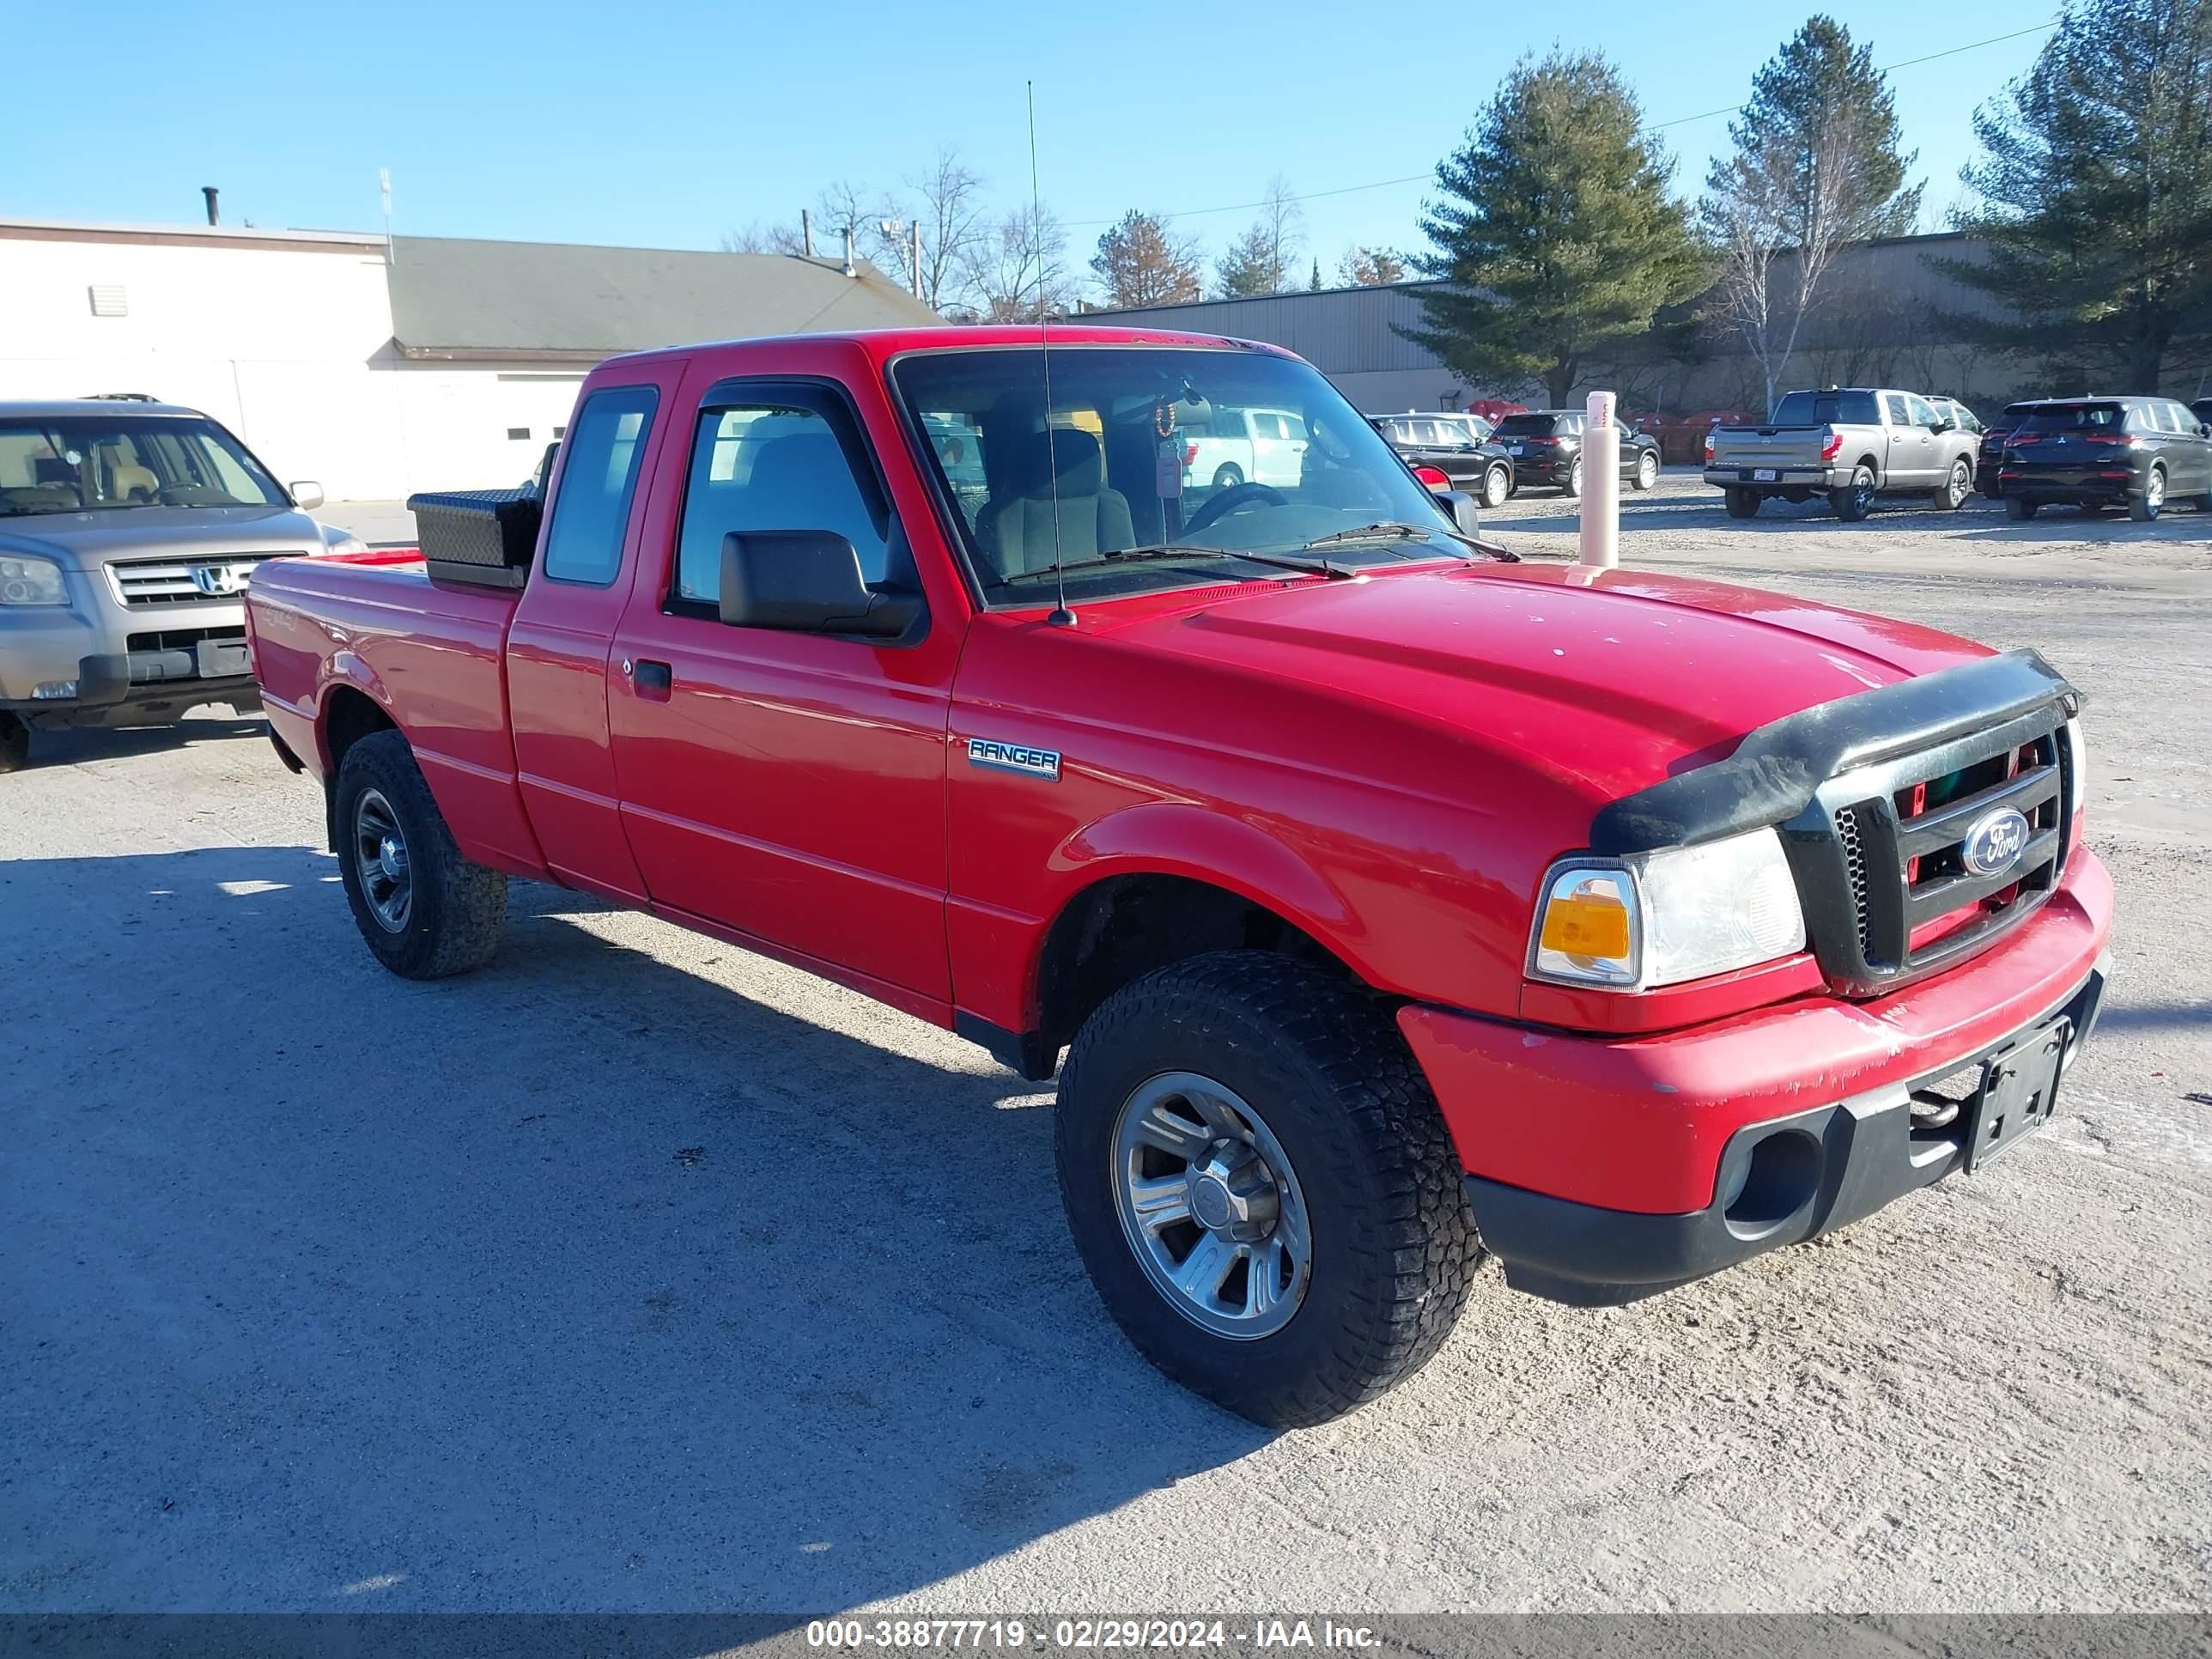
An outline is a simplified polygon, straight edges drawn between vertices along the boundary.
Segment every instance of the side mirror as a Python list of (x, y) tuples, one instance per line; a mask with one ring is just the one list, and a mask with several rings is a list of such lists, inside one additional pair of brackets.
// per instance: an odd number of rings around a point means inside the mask
[(295, 506), (303, 510), (312, 510), (323, 505), (325, 501), (324, 492), (319, 482), (309, 480), (301, 480), (290, 483), (288, 489)]
[(1480, 526), (1479, 502), (1474, 495), (1466, 491), (1452, 490), (1437, 492), (1436, 497), (1450, 513), (1455, 526), (1462, 534), (1471, 537), (1479, 536)]
[(2212, 438), (2212, 422), (2200, 422), (2197, 430), (2200, 436), (2207, 438)]
[(826, 530), (727, 532), (722, 539), (719, 613), (724, 624), (890, 639), (903, 635), (922, 611), (919, 594), (872, 590), (865, 582), (855, 549), (847, 538)]

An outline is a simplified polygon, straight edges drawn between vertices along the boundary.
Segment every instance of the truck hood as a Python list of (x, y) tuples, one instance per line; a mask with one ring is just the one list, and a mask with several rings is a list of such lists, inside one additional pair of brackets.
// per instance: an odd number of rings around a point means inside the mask
[(306, 512), (289, 507), (143, 507), (85, 512), (0, 517), (0, 550), (51, 559), (81, 570), (120, 560), (321, 552), (326, 544), (323, 527)]
[(1923, 628), (1766, 592), (1638, 571), (1523, 563), (1409, 571), (1348, 582), (1304, 583), (1268, 592), (1238, 592), (1204, 609), (1133, 621), (1122, 637), (1158, 652), (1200, 659), (1216, 670), (1276, 679), (1286, 698), (1362, 703), (1488, 750), (1510, 751), (1595, 802), (1618, 798), (1689, 766), (1725, 757), (1751, 729), (1802, 708), (1990, 654), (1987, 648)]

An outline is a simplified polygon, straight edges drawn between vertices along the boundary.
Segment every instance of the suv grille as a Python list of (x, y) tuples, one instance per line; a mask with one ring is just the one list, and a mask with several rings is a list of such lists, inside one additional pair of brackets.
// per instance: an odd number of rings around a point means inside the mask
[[(2063, 709), (2053, 704), (1980, 733), (1833, 781), (1786, 837), (1805, 903), (1814, 950), (1832, 985), (1846, 994), (1871, 994), (1934, 971), (1992, 943), (2049, 896), (2066, 867), (2071, 827), (2065, 816), (2070, 756), (2062, 733)], [(2026, 821), (2025, 838), (2015, 856), (1987, 873), (1969, 862), (1968, 843), (1978, 828), (2008, 808)]]
[(240, 600), (243, 598), (247, 574), (264, 559), (278, 555), (243, 553), (186, 560), (155, 560), (112, 563), (106, 568), (118, 599), (130, 608)]

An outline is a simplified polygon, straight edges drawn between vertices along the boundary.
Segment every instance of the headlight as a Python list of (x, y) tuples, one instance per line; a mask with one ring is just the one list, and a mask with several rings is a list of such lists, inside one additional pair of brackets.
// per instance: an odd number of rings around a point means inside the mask
[(358, 554), (368, 550), (367, 544), (356, 536), (346, 533), (332, 534), (326, 530), (323, 551), (325, 555)]
[(19, 605), (63, 605), (68, 602), (61, 568), (52, 561), (21, 555), (0, 555), (0, 604)]
[(1528, 958), (1531, 976), (1568, 984), (1641, 991), (1769, 962), (1802, 949), (1807, 937), (1796, 885), (1777, 831), (1764, 829), (1692, 848), (1666, 849), (1620, 860), (1570, 859), (1555, 865), (1547, 876)]
[(2067, 812), (2069, 823), (2078, 818), (2086, 799), (2087, 768), (2087, 750), (2081, 718), (2077, 715), (2067, 721), (2062, 731), (2068, 752), (2067, 782)]

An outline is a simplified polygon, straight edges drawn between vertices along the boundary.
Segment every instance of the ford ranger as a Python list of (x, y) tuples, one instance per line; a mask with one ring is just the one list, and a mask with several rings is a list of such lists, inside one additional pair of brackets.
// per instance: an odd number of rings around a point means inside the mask
[(1824, 493), (1837, 517), (1853, 523), (1867, 518), (1878, 495), (1923, 495), (1938, 509), (1956, 509), (1974, 492), (1978, 436), (1917, 394), (1896, 390), (1834, 389), (1794, 392), (1781, 398), (1766, 424), (1717, 426), (1705, 437), (1705, 479), (1723, 489), (1730, 517), (1753, 518), (1769, 496), (1801, 503)]
[[(1106, 1307), (1146, 1357), (1192, 1389), (1267, 1425), (1313, 1424), (1374, 1398), (1437, 1352), (1492, 1253), (1509, 1285), (1575, 1304), (1624, 1303), (1846, 1224), (1936, 1180), (1984, 1170), (2043, 1124), (2098, 1012), (2113, 889), (2081, 836), (2084, 757), (2075, 689), (2040, 658), (1782, 596), (1660, 574), (1519, 562), (1472, 536), (1316, 370), (1285, 351), (1218, 338), (1068, 325), (761, 339), (616, 357), (589, 374), (546, 491), (418, 498), (419, 562), (278, 561), (254, 575), (250, 646), (281, 757), (319, 779), (346, 897), (369, 951), (402, 976), (454, 975), (494, 954), (510, 877), (567, 884), (810, 969), (977, 1042), (1029, 1079), (1059, 1079), (1055, 1156), (1069, 1229)], [(1180, 436), (1221, 409), (1282, 410), (1306, 441), (1297, 474), (1184, 498)], [(981, 488), (955, 488), (936, 434), (972, 434)]]
[(252, 570), (271, 556), (337, 550), (359, 544), (307, 516), (322, 496), (312, 483), (283, 487), (228, 430), (200, 413), (137, 398), (0, 403), (0, 773), (26, 763), (33, 727), (152, 725), (174, 721), (192, 706), (216, 702), (250, 710), (256, 702), (245, 648), (244, 592)]

